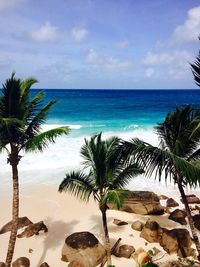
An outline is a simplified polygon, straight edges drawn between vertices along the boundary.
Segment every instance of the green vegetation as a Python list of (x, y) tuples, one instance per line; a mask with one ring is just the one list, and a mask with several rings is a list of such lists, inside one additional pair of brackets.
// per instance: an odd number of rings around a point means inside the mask
[(85, 201), (89, 200), (90, 196), (93, 196), (94, 200), (97, 201), (102, 215), (103, 226), (105, 235), (107, 258), (107, 266), (112, 265), (111, 260), (111, 255), (110, 242), (107, 224), (106, 212), (108, 208), (107, 204), (111, 203), (120, 209), (124, 199), (128, 196), (129, 192), (123, 189), (135, 175), (141, 174), (143, 171), (134, 163), (124, 160), (123, 156), (120, 152), (122, 148), (120, 139), (116, 137), (111, 138), (106, 140), (102, 140), (101, 133), (90, 138), (89, 142), (87, 139), (81, 149), (81, 155), (84, 160), (83, 162), (84, 170), (87, 169), (87, 172), (80, 171), (68, 173), (62, 182), (59, 187), (59, 192), (67, 191), (72, 193), (77, 197)]
[[(160, 147), (155, 147), (141, 140), (135, 138), (130, 142), (124, 142), (124, 152), (127, 157), (133, 156), (136, 158), (136, 162), (145, 170), (145, 174), (150, 176), (154, 174), (160, 180), (163, 174), (166, 179), (170, 178), (177, 184), (184, 204), (192, 234), (199, 256), (200, 258), (200, 245), (196, 229), (192, 218), (191, 213), (184, 190), (184, 186), (187, 185), (191, 187), (195, 187), (200, 184), (200, 169), (192, 163), (194, 161), (200, 158), (199, 139), (200, 141), (200, 110), (195, 109), (190, 105), (183, 107), (177, 107), (175, 111), (168, 114), (164, 122), (155, 127), (155, 128), (160, 140)], [(184, 251), (181, 251), (184, 257)]]
[(58, 128), (44, 132), (41, 132), (41, 125), (44, 123), (51, 108), (55, 103), (53, 100), (42, 107), (42, 101), (44, 97), (43, 91), (38, 93), (30, 100), (30, 87), (38, 81), (32, 78), (24, 80), (16, 79), (15, 74), (11, 74), (11, 78), (7, 79), (3, 87), (2, 94), (0, 98), (0, 152), (6, 151), (8, 155), (8, 162), (11, 166), (12, 170), (13, 192), (13, 203), (12, 218), (13, 224), (9, 241), (8, 250), (6, 260), (6, 265), (9, 267), (12, 261), (15, 245), (18, 225), (19, 207), (19, 188), (18, 165), (22, 157), (20, 154), (21, 152), (42, 151), (47, 147), (49, 143), (54, 142), (55, 138), (63, 134), (68, 134), (69, 130), (67, 127)]

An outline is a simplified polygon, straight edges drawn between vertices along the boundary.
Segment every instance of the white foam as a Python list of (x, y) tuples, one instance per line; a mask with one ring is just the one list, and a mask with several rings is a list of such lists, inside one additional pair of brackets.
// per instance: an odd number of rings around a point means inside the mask
[(80, 125), (66, 124), (67, 125), (61, 124), (44, 124), (42, 127), (42, 131), (47, 131), (55, 128), (67, 126), (68, 127), (71, 129), (77, 129), (77, 130), (82, 128), (82, 126)]

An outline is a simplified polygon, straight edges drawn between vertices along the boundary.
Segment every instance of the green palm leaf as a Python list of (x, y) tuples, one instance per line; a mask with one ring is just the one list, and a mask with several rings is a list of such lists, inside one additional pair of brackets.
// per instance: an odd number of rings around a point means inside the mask
[(100, 205), (107, 205), (105, 204), (109, 203), (113, 205), (118, 209), (122, 208), (124, 201), (129, 197), (130, 193), (130, 191), (126, 190), (114, 189), (116, 190), (111, 190), (109, 191), (101, 198)]

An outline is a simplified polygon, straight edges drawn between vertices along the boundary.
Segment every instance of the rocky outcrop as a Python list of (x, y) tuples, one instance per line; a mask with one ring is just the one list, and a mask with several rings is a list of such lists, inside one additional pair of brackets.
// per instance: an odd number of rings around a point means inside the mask
[(154, 221), (148, 220), (144, 226), (141, 232), (140, 237), (144, 238), (146, 240), (151, 243), (155, 242), (159, 242), (160, 239), (162, 235), (162, 229), (156, 221)]
[(181, 257), (194, 256), (194, 249), (191, 248), (192, 243), (190, 235), (188, 230), (186, 229), (173, 229), (171, 230), (163, 229), (163, 233), (162, 237), (160, 241), (160, 244), (163, 248), (166, 251), (170, 254), (172, 253), (176, 253)]
[(193, 216), (193, 219), (195, 228), (199, 230), (200, 232), (200, 214), (197, 214)]
[(78, 233), (74, 233), (66, 238), (65, 243), (62, 250), (62, 260), (68, 262), (72, 263), (73, 261), (82, 265), (80, 266), (86, 267), (95, 266), (99, 265), (106, 254), (104, 247), (100, 244), (98, 240), (94, 235), (89, 232), (76, 232)]
[(118, 250), (114, 252), (114, 255), (118, 257), (130, 258), (132, 254), (133, 253), (135, 252), (135, 248), (133, 246), (125, 244), (126, 245), (121, 245)]
[(158, 242), (163, 248), (166, 252), (170, 254), (173, 253), (177, 253), (180, 257), (194, 256), (194, 249), (191, 248), (192, 243), (190, 235), (188, 231), (188, 230), (179, 228), (170, 230), (160, 227), (158, 223), (157, 222), (148, 220), (144, 226), (141, 232), (140, 237), (144, 238), (146, 240), (151, 243), (154, 242)]
[(4, 262), (0, 262), (0, 267), (6, 267), (6, 264)]
[(170, 199), (167, 199), (166, 206), (169, 207), (176, 207), (180, 205), (172, 198), (168, 198)]
[[(190, 195), (186, 195), (187, 200), (188, 204), (200, 204), (200, 200), (196, 195), (192, 194)], [(183, 203), (182, 199), (181, 200)]]
[(30, 265), (30, 260), (28, 258), (24, 257), (21, 257), (19, 258), (12, 263), (12, 267), (29, 267)]
[(33, 224), (29, 225), (22, 233), (17, 235), (18, 238), (26, 237), (30, 237), (34, 235), (38, 235), (40, 231), (48, 232), (48, 228), (47, 227), (44, 223), (45, 222), (41, 221), (40, 222)]
[[(32, 224), (34, 224), (27, 218), (29, 217), (22, 217), (18, 218), (18, 229), (28, 226)], [(7, 233), (5, 232), (11, 231), (12, 227), (12, 221), (9, 222), (3, 226), (0, 230), (0, 234)]]
[(159, 198), (161, 200), (166, 200), (170, 198), (165, 195), (160, 195)]
[(114, 219), (113, 221), (113, 225), (114, 224), (118, 226), (122, 226), (127, 225), (129, 224), (127, 222), (116, 219)]
[(179, 223), (182, 225), (186, 225), (187, 224), (186, 219), (185, 219), (187, 215), (185, 211), (183, 210), (177, 209), (173, 211), (168, 218), (169, 219)]
[(74, 261), (72, 262), (70, 262), (68, 266), (69, 267), (84, 267), (81, 263)]
[(142, 231), (143, 227), (144, 227), (144, 223), (138, 220), (136, 221), (134, 221), (131, 226), (132, 229), (138, 231)]
[[(129, 197), (125, 200), (121, 209), (120, 210), (128, 212), (133, 213), (144, 215), (160, 215), (164, 213), (164, 208), (160, 205), (160, 201), (158, 196), (155, 193), (147, 191), (131, 191)], [(111, 204), (108, 205), (110, 209), (115, 209), (115, 207)]]

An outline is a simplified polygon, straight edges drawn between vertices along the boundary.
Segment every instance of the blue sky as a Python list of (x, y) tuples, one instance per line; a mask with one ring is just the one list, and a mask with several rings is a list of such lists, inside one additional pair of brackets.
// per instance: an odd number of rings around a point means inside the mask
[(197, 88), (194, 83), (190, 69), (189, 62), (194, 61), (200, 47), (200, 43), (197, 38), (200, 33), (200, 0), (66, 0), (0, 0), (0, 80), (1, 84), (9, 75), (12, 71), (16, 71), (17, 77), (24, 78), (32, 76), (38, 79), (37, 88), (124, 88), (128, 89), (135, 88)]

